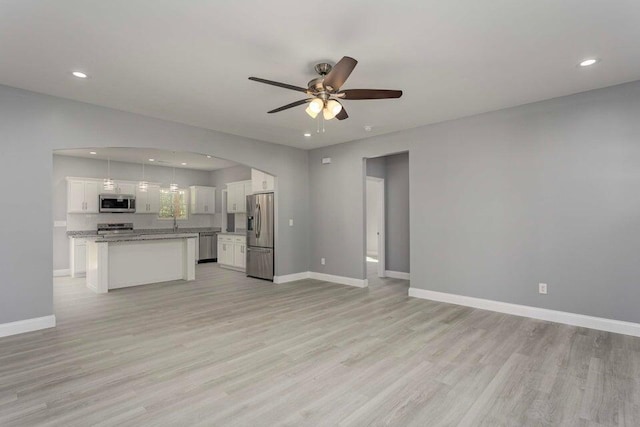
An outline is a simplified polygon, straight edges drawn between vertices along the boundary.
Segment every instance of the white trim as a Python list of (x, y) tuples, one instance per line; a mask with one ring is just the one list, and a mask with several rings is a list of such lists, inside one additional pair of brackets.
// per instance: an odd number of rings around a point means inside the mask
[[(378, 260), (377, 271), (378, 277), (385, 277), (386, 262), (386, 207), (385, 203), (386, 193), (386, 188), (385, 179), (371, 176), (366, 176), (365, 183), (365, 217), (366, 215), (366, 194), (367, 190), (366, 185), (368, 181), (380, 184), (378, 187), (378, 196), (379, 200), (378, 209), (378, 252), (376, 256)], [(365, 223), (365, 235), (367, 237), (366, 225)], [(365, 249), (367, 246), (366, 237), (365, 238)], [(365, 175), (366, 173), (366, 161), (365, 163)]]
[(310, 272), (310, 278), (313, 279), (324, 281), (356, 287), (363, 288), (368, 286), (368, 279), (357, 279), (348, 277), (332, 275), (323, 273), (314, 272)]
[(57, 270), (53, 270), (53, 277), (60, 277), (69, 276), (70, 274), (70, 269), (59, 269)]
[(323, 273), (306, 271), (282, 276), (274, 276), (274, 283), (278, 284), (307, 279), (312, 279), (334, 283), (351, 286), (362, 288), (368, 287), (368, 279), (359, 279), (342, 276), (331, 275)]
[(42, 317), (23, 320), (0, 324), (0, 337), (4, 337), (44, 329), (51, 328), (56, 326), (56, 320), (55, 315), (51, 315)]
[(295, 273), (281, 276), (274, 276), (273, 281), (273, 282), (277, 284), (281, 284), (300, 280), (309, 279), (311, 274), (308, 270), (304, 272)]
[(579, 314), (509, 303), (427, 290), (409, 287), (409, 296), (424, 299), (454, 304), (536, 319), (605, 331), (640, 337), (640, 324)]
[(387, 277), (397, 279), (410, 280), (410, 273), (404, 272), (393, 271), (389, 270), (385, 270), (385, 277)]

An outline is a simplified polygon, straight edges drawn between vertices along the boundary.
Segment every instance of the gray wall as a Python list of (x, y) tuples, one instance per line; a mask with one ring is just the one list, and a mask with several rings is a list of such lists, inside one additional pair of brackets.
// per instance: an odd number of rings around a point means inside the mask
[[(45, 316), (53, 313), (52, 294), (53, 246), (52, 177), (52, 150), (65, 148), (108, 147), (144, 147), (201, 153), (236, 161), (272, 173), (277, 177), (278, 195), (278, 215), (276, 227), (276, 275), (308, 271), (309, 219), (308, 153), (303, 150), (264, 142), (63, 99), (0, 85), (0, 179), (11, 194), (10, 201), (4, 205), (0, 225), (0, 323)], [(288, 227), (288, 218), (294, 218), (296, 226)]]
[[(121, 221), (134, 223), (134, 228), (169, 228), (173, 226), (173, 221), (159, 220), (156, 215), (136, 214), (67, 214), (67, 186), (66, 177), (106, 178), (107, 162), (104, 160), (54, 155), (53, 159), (52, 200), (54, 221), (67, 221), (67, 227), (55, 227), (53, 238), (53, 270), (69, 269), (69, 254), (68, 241), (66, 234), (66, 230), (95, 230), (97, 223)], [(176, 168), (175, 180), (181, 187), (186, 188), (190, 185), (211, 185), (211, 176), (214, 172)], [(142, 177), (142, 166), (138, 164), (112, 161), (110, 166), (111, 172), (111, 178), (116, 180), (139, 181)], [(173, 168), (146, 164), (145, 169), (145, 180), (152, 182), (157, 182), (167, 186), (173, 181)], [(180, 227), (207, 227), (213, 225), (213, 215), (190, 215), (188, 220), (180, 221)]]
[[(364, 159), (409, 150), (410, 171), (411, 287), (630, 321), (639, 322), (640, 279), (640, 195), (640, 81), (626, 84), (339, 145), (315, 149), (309, 155), (312, 225), (310, 270), (356, 278), (365, 278), (362, 256), (365, 243), (363, 221)], [(538, 282), (549, 284), (549, 295), (537, 294)], [(323, 156), (333, 157), (331, 165), (320, 164)], [(320, 265), (320, 257), (327, 257), (326, 266)]]
[(396, 155), (386, 156), (385, 167), (385, 207), (386, 231), (385, 235), (386, 259), (385, 270), (410, 273), (410, 223), (409, 180), (409, 157), (408, 152)]
[(366, 175), (371, 177), (375, 177), (384, 179), (386, 176), (386, 156), (381, 157), (366, 159)]

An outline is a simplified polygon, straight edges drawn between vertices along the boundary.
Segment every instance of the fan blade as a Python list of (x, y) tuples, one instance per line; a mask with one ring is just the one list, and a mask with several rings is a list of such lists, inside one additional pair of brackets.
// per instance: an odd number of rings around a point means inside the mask
[(304, 104), (309, 102), (314, 99), (313, 98), (309, 98), (309, 99), (300, 100), (286, 105), (275, 109), (273, 110), (267, 112), (269, 113), (274, 113), (278, 112)]
[(301, 92), (308, 93), (308, 89), (284, 83), (268, 80), (255, 77), (249, 77), (249, 81), (250, 80), (262, 83), (276, 86)]
[(339, 120), (343, 120), (348, 118), (349, 117), (344, 107), (344, 105), (341, 110), (335, 117), (336, 118)]
[(357, 64), (357, 60), (347, 56), (345, 56), (339, 61), (325, 77), (323, 83), (325, 87), (331, 91), (339, 90), (350, 75)]
[(348, 89), (343, 91), (335, 96), (340, 96), (341, 99), (354, 100), (379, 99), (385, 99), (400, 98), (403, 93), (401, 90), (390, 90), (368, 89)]

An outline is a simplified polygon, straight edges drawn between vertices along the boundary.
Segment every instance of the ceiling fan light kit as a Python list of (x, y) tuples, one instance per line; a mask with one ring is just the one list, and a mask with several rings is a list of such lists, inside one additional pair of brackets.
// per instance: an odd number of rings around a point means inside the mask
[(250, 80), (305, 93), (312, 97), (291, 103), (267, 112), (274, 113), (301, 105), (308, 104), (304, 112), (315, 119), (321, 111), (325, 120), (337, 119), (343, 120), (349, 117), (339, 100), (393, 99), (402, 97), (402, 90), (354, 89), (341, 91), (341, 88), (357, 64), (355, 59), (345, 56), (333, 67), (327, 63), (317, 64), (314, 68), (321, 77), (311, 80), (308, 84), (306, 89), (302, 87), (255, 77), (249, 77)]

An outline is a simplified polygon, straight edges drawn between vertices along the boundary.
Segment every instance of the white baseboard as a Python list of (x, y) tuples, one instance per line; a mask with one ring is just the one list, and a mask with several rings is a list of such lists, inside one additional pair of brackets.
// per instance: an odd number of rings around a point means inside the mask
[(53, 270), (53, 277), (60, 277), (69, 276), (70, 274), (70, 269), (60, 269), (58, 270)]
[(0, 324), (0, 337), (4, 337), (44, 329), (55, 327), (56, 323), (55, 315), (41, 317)]
[(295, 273), (281, 276), (274, 276), (274, 280), (273, 278), (274, 283), (279, 284), (296, 281), (301, 280), (308, 279), (310, 278), (310, 274), (309, 270), (304, 272)]
[(368, 286), (368, 279), (358, 279), (347, 277), (327, 274), (315, 272), (310, 272), (310, 278), (313, 279), (324, 281), (356, 287), (363, 288)]
[(274, 276), (274, 283), (278, 284), (307, 279), (314, 279), (334, 283), (363, 288), (368, 286), (368, 279), (358, 279), (347, 277), (307, 271), (308, 272), (302, 272), (281, 276)]
[(603, 318), (535, 307), (465, 296), (420, 289), (411, 287), (409, 291), (409, 296), (424, 299), (454, 304), (536, 319), (616, 333), (640, 337), (640, 324), (636, 323)]
[(385, 276), (391, 278), (397, 279), (410, 280), (410, 273), (394, 271), (389, 270), (385, 270)]

